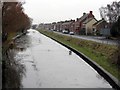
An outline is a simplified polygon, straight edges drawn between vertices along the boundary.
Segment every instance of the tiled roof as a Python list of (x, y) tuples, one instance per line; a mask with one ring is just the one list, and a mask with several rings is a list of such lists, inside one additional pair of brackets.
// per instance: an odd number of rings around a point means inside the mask
[(94, 18), (90, 18), (86, 19), (83, 23), (85, 24), (92, 20)]
[(89, 22), (93, 19), (95, 18), (90, 18), (86, 19), (83, 23), (85, 24)]
[(61, 25), (67, 25), (72, 23), (74, 21), (68, 21), (66, 22), (65, 22)]
[(102, 19), (93, 24), (93, 26), (95, 26), (103, 22), (104, 22), (106, 21)]
[(88, 17), (89, 14), (86, 14), (84, 15), (80, 18), (79, 19), (80, 22), (84, 20), (84, 19)]

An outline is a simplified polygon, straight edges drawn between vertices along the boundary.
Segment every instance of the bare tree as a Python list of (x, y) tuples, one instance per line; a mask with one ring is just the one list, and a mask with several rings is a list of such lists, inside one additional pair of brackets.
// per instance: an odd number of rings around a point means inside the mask
[(112, 23), (117, 21), (119, 16), (120, 16), (120, 1), (118, 2), (114, 1), (112, 4), (108, 4), (106, 7), (102, 7), (98, 10), (100, 10), (100, 14), (102, 18), (104, 18), (107, 22), (111, 22)]

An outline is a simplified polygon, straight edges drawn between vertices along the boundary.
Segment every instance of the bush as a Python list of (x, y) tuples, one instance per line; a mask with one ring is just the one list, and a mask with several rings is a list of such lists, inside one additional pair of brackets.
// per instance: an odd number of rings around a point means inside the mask
[(120, 16), (117, 21), (117, 22), (114, 23), (110, 31), (112, 36), (117, 37), (115, 36), (120, 36)]

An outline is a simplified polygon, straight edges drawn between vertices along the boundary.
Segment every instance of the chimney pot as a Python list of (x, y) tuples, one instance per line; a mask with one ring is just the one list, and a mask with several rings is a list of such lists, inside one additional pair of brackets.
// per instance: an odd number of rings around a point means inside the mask
[(87, 14), (85, 13), (84, 11), (83, 16)]
[(90, 14), (94, 13), (92, 12), (94, 11), (90, 11)]
[(77, 18), (77, 22), (79, 19), (80, 18)]

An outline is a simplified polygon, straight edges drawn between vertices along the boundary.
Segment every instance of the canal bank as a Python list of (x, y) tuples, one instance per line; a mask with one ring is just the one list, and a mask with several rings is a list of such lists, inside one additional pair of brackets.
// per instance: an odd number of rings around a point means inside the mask
[(15, 43), (14, 43), (16, 39), (22, 38), (21, 37), (26, 35), (27, 32), (23, 33), (22, 33), (9, 39), (9, 41), (5, 41), (7, 42), (3, 43), (2, 50), (2, 67), (1, 65), (2, 69), (2, 75), (1, 73), (2, 77), (2, 89), (9, 88), (19, 88), (16, 90), (19, 90), (21, 84), (20, 83), (21, 78), (20, 80), (21, 77), (23, 77), (20, 75), (24, 73), (24, 71), (23, 67), (19, 62), (15, 61), (14, 57), (13, 57), (15, 54), (14, 50), (11, 49), (15, 48)]

